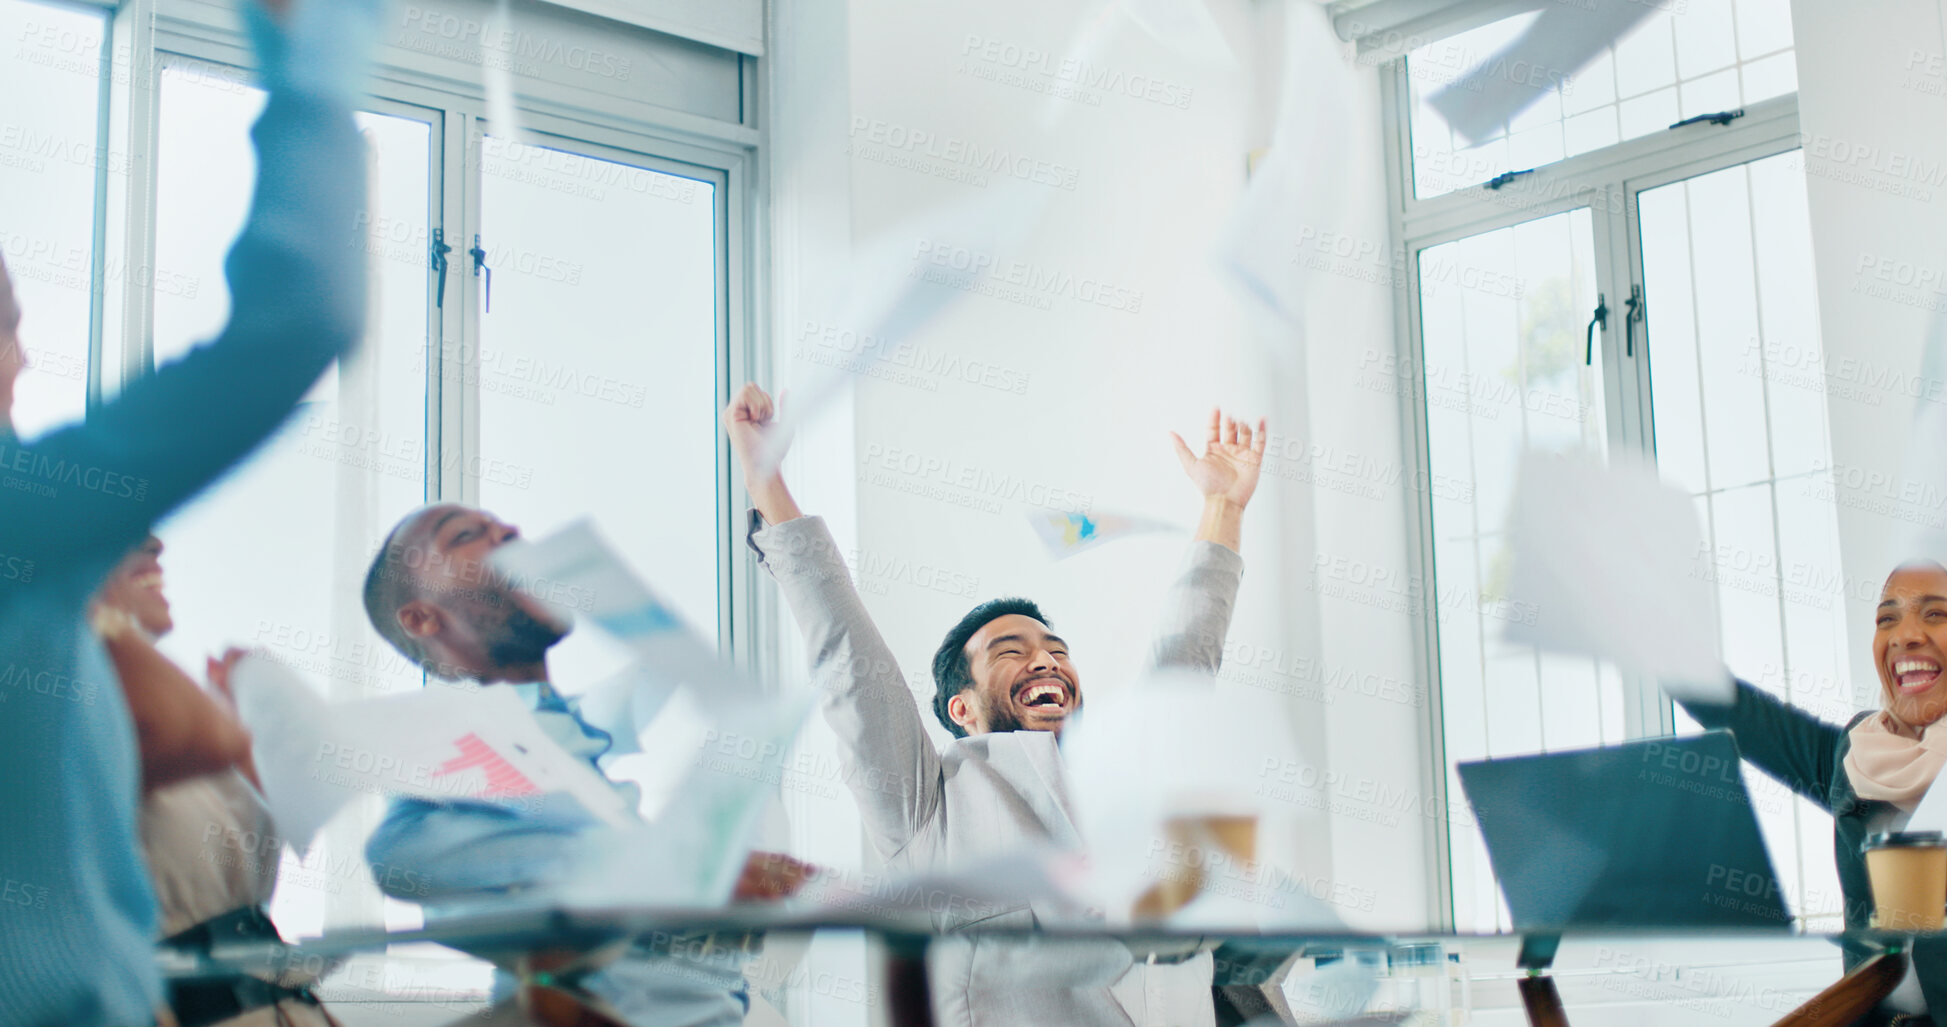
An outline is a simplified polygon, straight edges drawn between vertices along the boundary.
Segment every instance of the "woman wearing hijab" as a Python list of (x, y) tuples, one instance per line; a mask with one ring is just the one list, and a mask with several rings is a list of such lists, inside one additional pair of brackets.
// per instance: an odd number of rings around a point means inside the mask
[[(1887, 579), (1876, 611), (1872, 653), (1881, 684), (1882, 709), (1856, 714), (1844, 728), (1821, 720), (1740, 681), (1731, 706), (1679, 700), (1692, 717), (1707, 728), (1730, 728), (1745, 759), (1834, 815), (1835, 852), (1848, 929), (1866, 928), (1874, 907), (1861, 846), (1869, 835), (1902, 830), (1947, 760), (1947, 608), (1947, 569), (1933, 562), (1914, 562), (1899, 567)], [(1911, 970), (1892, 994), (1864, 1024), (1927, 1027), (1931, 1008), (1947, 1011), (1947, 938), (1920, 938), (1912, 948)], [(1849, 970), (1870, 953), (1848, 946), (1845, 959)]]

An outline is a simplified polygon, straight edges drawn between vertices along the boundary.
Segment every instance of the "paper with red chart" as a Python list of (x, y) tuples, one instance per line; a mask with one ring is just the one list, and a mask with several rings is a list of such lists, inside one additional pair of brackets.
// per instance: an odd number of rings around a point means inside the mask
[(231, 674), (239, 715), (252, 734), (255, 766), (281, 837), (302, 854), (315, 834), (345, 805), (365, 794), (520, 803), (552, 792), (569, 794), (599, 820), (620, 826), (635, 818), (623, 795), (583, 760), (570, 754), (547, 735), (512, 687), (435, 684), (413, 693), (342, 703), (328, 703), (298, 673), (268, 658), (254, 653), (241, 660)]

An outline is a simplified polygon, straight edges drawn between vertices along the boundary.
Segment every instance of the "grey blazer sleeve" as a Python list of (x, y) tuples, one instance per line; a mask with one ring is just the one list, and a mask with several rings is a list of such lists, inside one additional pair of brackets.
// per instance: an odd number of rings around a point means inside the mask
[(940, 758), (926, 732), (916, 703), (893, 656), (864, 607), (837, 546), (821, 518), (804, 517), (768, 527), (753, 510), (748, 542), (777, 583), (801, 631), (810, 656), (813, 685), (824, 693), (824, 714), (846, 752), (846, 780), (857, 801), (870, 838), (881, 856), (888, 859), (902, 851), (924, 825), (939, 812), (944, 784)]
[(1242, 556), (1221, 544), (1198, 540), (1193, 542), (1184, 570), (1167, 595), (1152, 656), (1153, 666), (1158, 669), (1183, 669), (1214, 675), (1221, 667), (1225, 641), (1243, 571)]

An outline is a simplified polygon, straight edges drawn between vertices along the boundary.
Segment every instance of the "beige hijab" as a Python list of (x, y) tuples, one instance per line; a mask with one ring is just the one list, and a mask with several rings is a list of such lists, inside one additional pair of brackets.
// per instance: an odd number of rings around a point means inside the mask
[(1858, 723), (1850, 732), (1851, 746), (1843, 764), (1856, 794), (1861, 798), (1891, 803), (1906, 811), (1913, 812), (1947, 761), (1947, 716), (1923, 728), (1915, 728), (1883, 710)]

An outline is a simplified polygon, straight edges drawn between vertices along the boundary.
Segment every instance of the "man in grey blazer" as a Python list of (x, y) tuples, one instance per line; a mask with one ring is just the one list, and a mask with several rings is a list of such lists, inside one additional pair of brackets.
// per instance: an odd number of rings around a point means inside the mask
[[(825, 694), (825, 715), (845, 751), (846, 774), (874, 849), (890, 868), (911, 871), (961, 866), (1028, 846), (1079, 847), (1057, 746), (1059, 731), (1082, 703), (1080, 678), (1066, 645), (1031, 601), (1002, 599), (979, 606), (949, 632), (935, 659), (935, 714), (956, 740), (936, 749), (896, 661), (866, 611), (836, 545), (820, 518), (803, 516), (778, 472), (764, 467), (778, 452), (771, 398), (755, 385), (746, 385), (727, 407), (724, 422), (754, 504), (748, 542), (779, 585), (812, 653), (814, 682)], [(1139, 962), (1120, 944), (979, 936), (980, 928), (1020, 928), (1078, 918), (1079, 910), (1035, 900), (1004, 910), (954, 908), (936, 918), (954, 937), (935, 946), (932, 973), (936, 1017), (944, 1024), (1212, 1024), (1209, 955), (1174, 965)], [(1238, 551), (1242, 514), (1258, 482), (1266, 434), (1214, 413), (1202, 457), (1176, 438), (1177, 456), (1204, 498), (1204, 512), (1185, 569), (1169, 594), (1155, 665), (1216, 673), (1243, 568)]]

